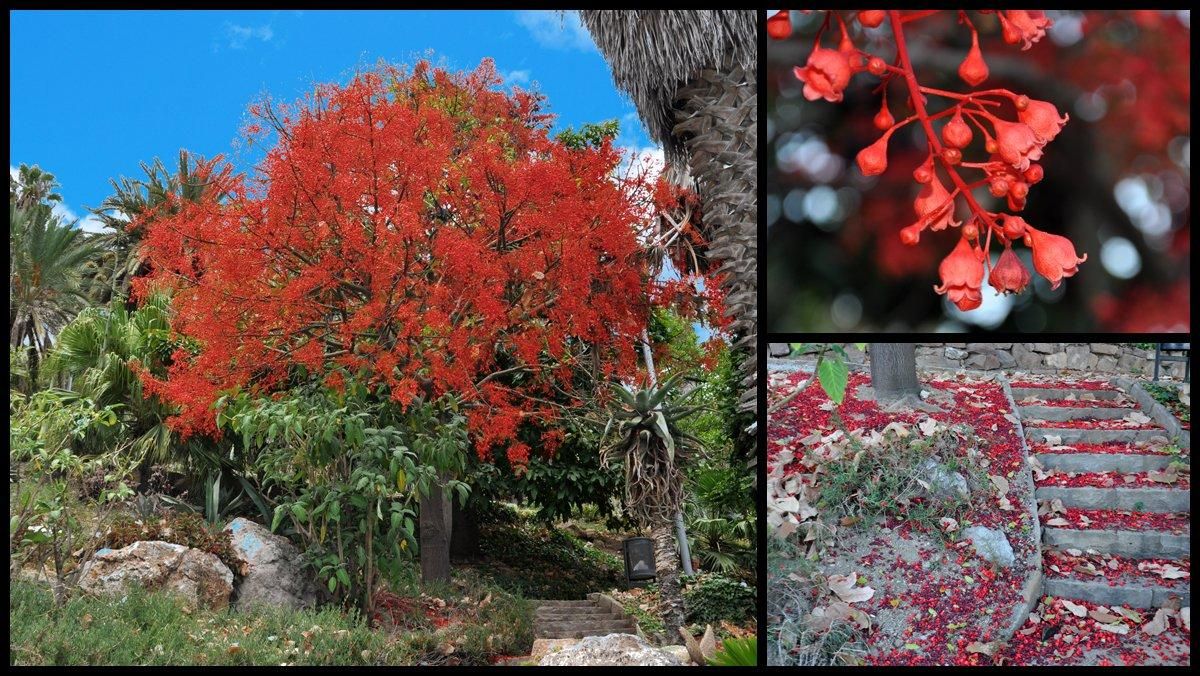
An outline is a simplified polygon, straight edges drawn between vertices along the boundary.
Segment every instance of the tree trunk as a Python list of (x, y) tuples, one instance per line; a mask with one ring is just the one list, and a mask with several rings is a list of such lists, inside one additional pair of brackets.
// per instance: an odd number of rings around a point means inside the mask
[(444, 486), (450, 477), (448, 473), (440, 473), (438, 483), (431, 488), (428, 494), (420, 496), (419, 513), (419, 536), (421, 575), (423, 584), (450, 581), (450, 540), (452, 529), (452, 517), (451, 496)]
[(676, 540), (672, 522), (662, 522), (654, 525), (651, 529), (650, 534), (655, 544), (655, 562), (657, 581), (664, 608), (662, 616), (667, 637), (678, 636), (678, 628), (684, 625), (684, 606), (679, 582), (680, 568), (680, 561), (676, 546)]
[(871, 381), (878, 402), (892, 401), (909, 395), (919, 397), (920, 385), (917, 379), (915, 361), (915, 344), (907, 343), (870, 343), (869, 348)]

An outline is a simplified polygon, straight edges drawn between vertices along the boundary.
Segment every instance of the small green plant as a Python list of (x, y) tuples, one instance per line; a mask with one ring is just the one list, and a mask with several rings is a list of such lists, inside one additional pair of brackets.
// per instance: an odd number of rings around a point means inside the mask
[(710, 666), (757, 666), (757, 637), (747, 637), (738, 639), (731, 638), (723, 641), (722, 646), (709, 661)]
[(700, 624), (718, 624), (722, 621), (739, 623), (754, 616), (756, 605), (756, 592), (753, 586), (720, 574), (711, 573), (681, 578), (684, 589), (683, 593), (688, 620)]

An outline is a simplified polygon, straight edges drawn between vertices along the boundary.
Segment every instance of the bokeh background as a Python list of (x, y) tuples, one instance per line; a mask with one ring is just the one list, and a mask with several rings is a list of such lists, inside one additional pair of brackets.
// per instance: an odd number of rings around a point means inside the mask
[[(970, 11), (991, 76), (981, 87), (1007, 89), (1053, 103), (1071, 119), (1043, 155), (1044, 180), (1032, 187), (1022, 216), (1035, 227), (1066, 236), (1088, 257), (1078, 274), (1053, 291), (1041, 276), (1020, 296), (1000, 296), (984, 282), (982, 307), (965, 314), (933, 292), (939, 262), (955, 245), (959, 229), (924, 233), (918, 246), (901, 245), (898, 230), (916, 220), (911, 201), (919, 190), (910, 173), (925, 157), (926, 139), (916, 123), (896, 133), (890, 141), (888, 170), (881, 176), (864, 177), (853, 160), (858, 151), (879, 137), (871, 121), (879, 109), (878, 79), (864, 72), (854, 77), (841, 103), (807, 102), (792, 69), (805, 63), (826, 12), (792, 12), (793, 37), (767, 42), (767, 323), (769, 331), (1040, 331), (1187, 332), (1190, 326), (1190, 15), (1188, 11), (1047, 11), (1055, 26), (1028, 52), (1002, 42), (997, 17)], [(907, 44), (921, 85), (965, 92), (956, 71), (970, 44), (970, 32), (957, 22), (957, 12), (947, 11), (906, 25)], [(866, 31), (843, 10), (857, 46), (890, 62), (895, 54), (889, 21)], [(888, 102), (897, 120), (909, 114), (899, 83), (893, 83)], [(985, 159), (979, 134), (964, 154), (968, 161)], [(995, 211), (1001, 203), (981, 188), (974, 193), (984, 207)], [(946, 99), (930, 96), (931, 113), (943, 109)], [(835, 47), (836, 27), (822, 37), (825, 47)], [(1029, 248), (1013, 247), (1032, 271)]]

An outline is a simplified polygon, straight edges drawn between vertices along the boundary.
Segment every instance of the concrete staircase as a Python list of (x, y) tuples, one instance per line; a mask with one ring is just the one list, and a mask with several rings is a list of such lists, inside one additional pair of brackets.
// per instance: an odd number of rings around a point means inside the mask
[[(1129, 514), (1144, 521), (1162, 520), (1150, 515), (1190, 515), (1190, 490), (1166, 484), (1126, 484), (1123, 475), (1165, 470), (1174, 457), (1161, 451), (1161, 443), (1146, 443), (1155, 437), (1166, 438), (1165, 429), (1095, 429), (1054, 426), (1056, 421), (1121, 419), (1138, 408), (1121, 390), (1084, 390), (1065, 385), (1060, 388), (1011, 388), (1028, 437), (1031, 453), (1048, 472), (1073, 473), (1089, 482), (1113, 482), (1107, 487), (1066, 487), (1051, 485), (1052, 480), (1035, 481), (1038, 501), (1059, 499), (1067, 509), (1093, 510), (1090, 524), (1067, 527), (1046, 526), (1053, 515), (1042, 516), (1043, 547), (1049, 550), (1071, 550), (1108, 555), (1106, 568), (1098, 574), (1066, 570), (1056, 571), (1044, 564), (1044, 594), (1106, 605), (1124, 605), (1137, 608), (1160, 607), (1176, 596), (1185, 607), (1190, 604), (1189, 578), (1167, 580), (1152, 570), (1138, 569), (1168, 563), (1190, 573), (1190, 529), (1174, 527), (1162, 531), (1151, 526), (1135, 528), (1119, 523)], [(1077, 452), (1067, 449), (1050, 449), (1044, 435), (1060, 436), (1063, 445), (1085, 445)], [(1097, 406), (1054, 406), (1057, 400), (1089, 401), (1095, 398)], [(1048, 404), (1020, 405), (1028, 397), (1037, 397)]]
[(602, 600), (597, 597), (587, 600), (553, 600), (536, 602), (534, 629), (536, 638), (562, 639), (567, 638), (581, 638), (589, 636), (600, 636), (615, 633), (637, 634), (637, 630), (633, 620), (614, 610)]

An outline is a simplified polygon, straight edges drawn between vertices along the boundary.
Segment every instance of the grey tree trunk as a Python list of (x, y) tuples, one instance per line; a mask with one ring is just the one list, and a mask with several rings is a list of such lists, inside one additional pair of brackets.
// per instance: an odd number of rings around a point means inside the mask
[(668, 637), (678, 636), (678, 628), (684, 625), (684, 605), (679, 581), (680, 571), (680, 561), (676, 546), (676, 540), (672, 522), (660, 522), (651, 527), (650, 533), (655, 545), (655, 562), (657, 581), (664, 608), (662, 617)]
[(441, 474), (437, 485), (420, 498), (419, 524), (420, 530), (419, 534), (421, 577), (423, 584), (450, 581), (450, 541), (452, 529), (452, 516), (451, 495), (445, 488), (445, 483), (449, 478), (449, 474)]
[(917, 379), (915, 361), (915, 343), (870, 343), (869, 348), (871, 382), (878, 401), (891, 401), (908, 396), (920, 396), (920, 384)]
[(473, 513), (461, 507), (458, 502), (452, 499), (452, 531), (450, 545), (450, 555), (453, 560), (472, 559), (480, 554), (480, 535), (479, 524)]

